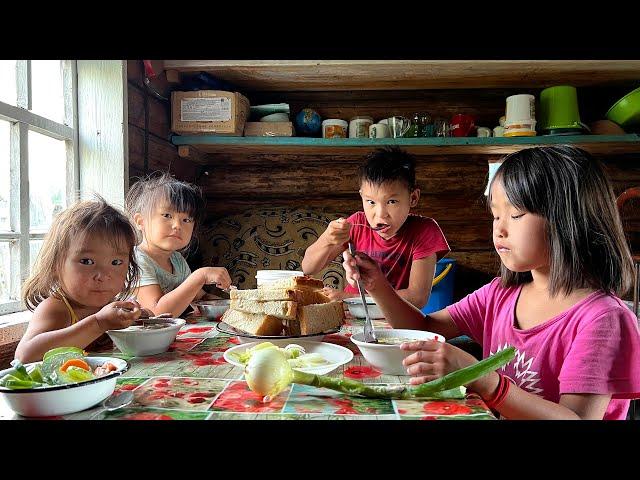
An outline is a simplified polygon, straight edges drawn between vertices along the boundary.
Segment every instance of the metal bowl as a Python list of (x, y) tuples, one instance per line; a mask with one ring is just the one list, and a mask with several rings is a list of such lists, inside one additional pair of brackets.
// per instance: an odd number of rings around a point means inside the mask
[[(343, 303), (347, 304), (347, 306), (351, 315), (357, 318), (365, 318), (365, 312), (364, 307), (362, 301), (360, 297), (353, 297), (351, 298), (347, 298), (343, 300)], [(383, 319), (384, 315), (373, 299), (372, 297), (366, 296), (365, 298), (369, 315), (373, 319)]]
[(191, 305), (197, 315), (209, 319), (218, 320), (230, 306), (230, 299), (220, 299), (218, 300), (212, 300), (193, 302)]

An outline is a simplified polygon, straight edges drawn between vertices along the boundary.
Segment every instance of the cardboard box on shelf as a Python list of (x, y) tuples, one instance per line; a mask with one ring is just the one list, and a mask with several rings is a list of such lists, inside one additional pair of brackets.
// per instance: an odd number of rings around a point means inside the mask
[(289, 137), (293, 136), (293, 126), (292, 122), (247, 122), (245, 125), (244, 136), (262, 136), (285, 137)]
[(176, 91), (172, 92), (172, 130), (179, 134), (206, 134), (232, 136), (242, 136), (250, 108), (249, 100), (243, 95), (237, 92), (214, 90), (201, 90), (184, 92)]

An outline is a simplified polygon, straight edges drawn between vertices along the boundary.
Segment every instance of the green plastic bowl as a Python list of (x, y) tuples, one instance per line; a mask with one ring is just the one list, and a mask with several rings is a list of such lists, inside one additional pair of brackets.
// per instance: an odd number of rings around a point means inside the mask
[(605, 117), (623, 127), (627, 127), (640, 124), (640, 87), (639, 87), (629, 93), (616, 102), (608, 111)]

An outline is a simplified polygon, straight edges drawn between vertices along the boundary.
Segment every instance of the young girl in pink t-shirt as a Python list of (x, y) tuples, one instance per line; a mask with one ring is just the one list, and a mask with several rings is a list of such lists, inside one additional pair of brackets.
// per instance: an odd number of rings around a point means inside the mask
[[(507, 419), (625, 419), (631, 399), (640, 397), (640, 335), (637, 318), (619, 298), (632, 284), (633, 266), (612, 189), (599, 162), (583, 150), (568, 146), (527, 148), (507, 156), (491, 182), (488, 201), (493, 217), (493, 242), (501, 261), (501, 276), (453, 305), (427, 316), (400, 299), (385, 279), (374, 261), (359, 252), (355, 259), (346, 252), (344, 264), (348, 281), (353, 284), (358, 277), (354, 267), (357, 262), (364, 285), (394, 327), (430, 330), (450, 338), (467, 334), (483, 346), (484, 357), (510, 346), (516, 347), (516, 358), (506, 366), (467, 385), (483, 397), (488, 405)], [(404, 343), (400, 348), (414, 352), (403, 361), (413, 384), (426, 382), (476, 362), (475, 358), (451, 344), (432, 341)]]

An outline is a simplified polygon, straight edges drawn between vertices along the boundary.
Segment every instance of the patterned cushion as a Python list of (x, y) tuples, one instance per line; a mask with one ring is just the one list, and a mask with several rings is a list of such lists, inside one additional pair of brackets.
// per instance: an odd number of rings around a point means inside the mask
[[(256, 288), (256, 270), (301, 270), (301, 264), (305, 251), (324, 231), (330, 221), (342, 216), (346, 218), (346, 214), (320, 211), (301, 208), (286, 208), (274, 207), (251, 209), (239, 214), (218, 219), (214, 223), (203, 226), (198, 237), (199, 245), (195, 263), (200, 266), (224, 266), (229, 271), (233, 284), (242, 289)], [(340, 289), (344, 289), (344, 272), (341, 262), (341, 256), (339, 256), (318, 274), (313, 276), (322, 279), (325, 284)]]

